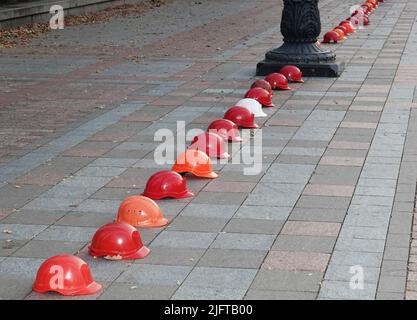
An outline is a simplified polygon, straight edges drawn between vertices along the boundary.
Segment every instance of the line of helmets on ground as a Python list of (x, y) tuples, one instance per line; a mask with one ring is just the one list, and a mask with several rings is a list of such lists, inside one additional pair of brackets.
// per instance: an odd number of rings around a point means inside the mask
[[(193, 192), (188, 189), (185, 174), (192, 174), (198, 177), (212, 179), (217, 178), (218, 174), (214, 173), (210, 157), (225, 159), (230, 157), (227, 151), (227, 142), (243, 142), (238, 128), (256, 128), (260, 127), (253, 121), (257, 117), (267, 117), (262, 108), (275, 107), (272, 102), (273, 90), (290, 90), (289, 82), (303, 82), (301, 70), (294, 66), (285, 66), (279, 72), (270, 74), (264, 79), (255, 81), (242, 99), (237, 104), (226, 111), (223, 118), (212, 121), (205, 132), (196, 136), (186, 151), (178, 156), (171, 170), (166, 170), (155, 173), (150, 177), (142, 194), (130, 196), (123, 200), (118, 210), (117, 217), (114, 222), (104, 225), (96, 231), (88, 248), (89, 254), (95, 258), (100, 257), (111, 260), (125, 260), (144, 259), (151, 251), (143, 243), (137, 228), (158, 228), (166, 226), (170, 221), (164, 217), (162, 210), (155, 201), (166, 198), (180, 199), (194, 196)], [(77, 256), (67, 254), (63, 254), (49, 258), (39, 267), (35, 281), (33, 285), (33, 290), (38, 293), (55, 292), (65, 295), (82, 295), (95, 294), (103, 287), (94, 281), (87, 263)]]
[(332, 30), (325, 33), (323, 39), (322, 43), (326, 43), (328, 44), (332, 43), (336, 43), (344, 41), (349, 35), (356, 32), (356, 28), (361, 25), (369, 25), (369, 15), (373, 13), (378, 7), (380, 3), (385, 2), (382, 0), (365, 0), (367, 1), (360, 6), (352, 13), (350, 17), (340, 22), (340, 24)]

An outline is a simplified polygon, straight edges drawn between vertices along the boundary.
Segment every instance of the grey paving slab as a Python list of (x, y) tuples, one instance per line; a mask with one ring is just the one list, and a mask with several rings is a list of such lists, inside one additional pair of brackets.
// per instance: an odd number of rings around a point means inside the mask
[(336, 281), (329, 281), (325, 280), (322, 284), (318, 299), (329, 299), (360, 300), (372, 300), (375, 298), (376, 288), (376, 284), (364, 283), (363, 289), (351, 289), (350, 282)]
[(205, 288), (189, 286), (181, 286), (176, 292), (171, 299), (178, 300), (240, 300), (244, 297), (246, 290), (244, 289), (215, 288)]
[(239, 233), (220, 233), (215, 240), (211, 246), (211, 248), (226, 249), (252, 250), (267, 250), (271, 247), (273, 242), (275, 238), (275, 235), (249, 234)]
[(99, 300), (168, 300), (173, 294), (178, 287), (175, 285), (153, 285), (143, 284), (139, 285), (135, 283), (113, 283), (100, 295)]
[(0, 235), (0, 239), (6, 239), (19, 240), (32, 239), (48, 227), (49, 226), (43, 225), (35, 225), (15, 224), (0, 224), (0, 229), (1, 231)]
[(285, 291), (310, 292), (317, 293), (319, 289), (320, 283), (322, 278), (322, 274), (320, 273), (303, 272), (268, 270), (260, 270), (257, 275), (252, 285), (251, 284), (251, 289), (262, 290)]
[(35, 239), (38, 240), (45, 240), (66, 241), (82, 241), (89, 242), (98, 228), (79, 227), (65, 226), (51, 226), (42, 232), (37, 235)]
[(0, 280), (3, 286), (0, 286), (0, 300), (19, 300), (24, 298), (31, 292), (32, 288), (33, 281), (32, 279), (22, 278), (10, 276), (5, 275), (5, 276), (1, 275)]
[(292, 165), (284, 164), (272, 164), (263, 177), (260, 181), (262, 183), (270, 182), (281, 183), (302, 184), (306, 184), (314, 170), (315, 166), (311, 165), (302, 165), (290, 164)]
[(219, 218), (230, 219), (234, 215), (236, 211), (239, 207), (238, 205), (227, 205), (205, 204), (199, 204), (191, 203), (182, 210), (180, 214), (182, 216), (189, 216), (208, 217)]
[(252, 269), (219, 268), (207, 267), (196, 267), (189, 275), (181, 287), (217, 288), (240, 289), (247, 290), (252, 282), (257, 272), (256, 270)]
[(241, 206), (237, 211), (234, 216), (235, 218), (246, 219), (253, 219), (274, 220), (283, 221), (287, 219), (290, 213), (292, 208), (290, 207), (263, 206)]
[(227, 224), (223, 230), (225, 232), (234, 233), (232, 232), (241, 233), (268, 234), (277, 235), (280, 231), (284, 223), (283, 221), (270, 220), (258, 219), (244, 219), (232, 218)]
[(170, 231), (165, 231), (160, 233), (157, 238), (153, 241), (152, 246), (172, 247), (191, 248), (208, 248), (217, 236), (217, 233), (199, 232)]
[(158, 285), (179, 286), (184, 280), (190, 272), (192, 268), (188, 266), (178, 266), (158, 265), (137, 264), (133, 265), (119, 277), (116, 279), (116, 283), (126, 283), (145, 284)]
[(31, 258), (27, 258), (9, 257), (0, 262), (0, 276), (15, 277), (19, 279), (29, 279), (33, 280), (39, 267), (44, 260), (45, 259)]
[(264, 290), (250, 289), (245, 296), (245, 300), (314, 300), (317, 294), (313, 292), (308, 292), (286, 291), (280, 291)]
[[(290, 207), (294, 206), (298, 199), (301, 193), (304, 188), (304, 184), (291, 184), (263, 183), (259, 183), (248, 197), (244, 203), (244, 205), (262, 205), (275, 206)], [(271, 193), (273, 193), (275, 197), (270, 197)]]
[(300, 251), (315, 252), (332, 253), (336, 238), (332, 237), (305, 236), (296, 235), (279, 235), (273, 245), (271, 250), (286, 251)]
[(187, 248), (165, 247), (151, 246), (152, 253), (146, 257), (146, 259), (135, 260), (135, 264), (148, 264), (165, 265), (188, 266), (192, 266), (196, 265), (204, 254), (207, 249), (197, 248)]
[(86, 244), (86, 242), (70, 241), (44, 241), (32, 240), (25, 245), (11, 255), (16, 257), (33, 258), (44, 258), (46, 259), (55, 255), (66, 253), (71, 254), (75, 254), (81, 250)]
[(258, 269), (261, 265), (267, 253), (267, 250), (254, 250), (222, 249), (217, 249), (209, 248), (205, 253), (198, 263), (198, 266), (205, 267), (233, 268)]

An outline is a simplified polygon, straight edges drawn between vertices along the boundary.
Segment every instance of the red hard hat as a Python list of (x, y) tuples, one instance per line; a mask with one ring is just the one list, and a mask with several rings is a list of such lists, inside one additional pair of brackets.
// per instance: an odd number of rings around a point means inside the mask
[(365, 14), (369, 14), (370, 13), (370, 9), (368, 5), (364, 4), (362, 4), (361, 7), (363, 11)]
[(339, 37), (339, 41), (342, 41), (348, 38), (345, 35), (344, 31), (338, 28), (336, 28), (332, 30), (332, 31), (337, 33)]
[(301, 83), (305, 82), (302, 79), (302, 74), (301, 70), (297, 67), (292, 65), (287, 65), (280, 69), (282, 70), (278, 71), (283, 74), (288, 80), (290, 82), (297, 82)]
[(270, 84), (270, 83), (262, 79), (257, 79), (259, 80), (254, 81), (251, 87), (252, 88), (260, 88), (264, 89), (270, 93), (271, 94), (273, 93), (273, 89)]
[(182, 176), (178, 173), (174, 171), (170, 171), (161, 171), (154, 174), (150, 177), (147, 183), (144, 191), (142, 195), (150, 198), (154, 200), (157, 200), (170, 197), (171, 198), (175, 198), (177, 199), (191, 197), (195, 195), (187, 188), (186, 182), (186, 178)]
[(342, 31), (344, 31), (342, 32), (346, 35), (344, 36), (347, 36), (347, 28), (344, 26), (340, 25), (336, 27), (335, 26), (334, 30), (338, 29)]
[(350, 21), (346, 20), (342, 21), (339, 25), (344, 26), (346, 29), (346, 33), (348, 34), (356, 32), (356, 30)]
[(324, 36), (323, 43), (337, 43), (340, 39), (340, 35), (335, 31), (328, 31)]
[(260, 88), (252, 88), (246, 93), (245, 98), (251, 98), (256, 100), (264, 106), (267, 107), (272, 107), (276, 106), (272, 103), (271, 99), (273, 95), (264, 89)]
[(97, 293), (102, 287), (101, 285), (94, 281), (88, 266), (83, 260), (78, 257), (71, 255), (65, 254), (51, 257), (42, 263), (38, 270), (32, 289), (36, 292), (43, 293), (50, 291), (57, 292), (63, 295), (88, 295)]
[(284, 90), (288, 90), (292, 89), (288, 86), (288, 81), (286, 77), (283, 74), (279, 73), (272, 73), (268, 75), (267, 75), (265, 79), (271, 86), (273, 90), (279, 89)]
[(143, 245), (140, 235), (136, 228), (124, 222), (114, 222), (105, 225), (99, 228), (94, 235), (90, 246), (89, 247), (89, 254), (95, 257), (103, 257), (116, 260), (123, 259), (130, 260), (137, 259), (141, 259), (147, 256), (151, 251)]
[(224, 118), (234, 122), (237, 126), (245, 128), (256, 128), (260, 127), (258, 125), (254, 123), (254, 113), (253, 113), (247, 109), (242, 107), (232, 107), (225, 113)]
[(225, 119), (217, 119), (219, 120), (215, 120), (207, 127), (207, 132), (213, 132), (217, 134), (223, 138), (225, 140), (229, 141), (240, 142), (243, 140), (240, 136), (240, 134), (237, 125), (233, 122), (229, 120)]
[(225, 159), (231, 157), (226, 150), (227, 146), (223, 138), (219, 134), (212, 132), (205, 132), (207, 133), (202, 133), (194, 138), (192, 143), (189, 149), (197, 149), (202, 151), (206, 153), (210, 157), (215, 157), (219, 159)]

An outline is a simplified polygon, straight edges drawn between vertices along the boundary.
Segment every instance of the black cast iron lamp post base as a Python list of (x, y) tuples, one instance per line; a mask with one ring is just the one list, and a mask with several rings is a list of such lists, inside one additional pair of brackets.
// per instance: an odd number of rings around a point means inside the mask
[(316, 43), (321, 31), (320, 13), (318, 7), (318, 0), (284, 0), (284, 5), (281, 22), (281, 32), (284, 37), (284, 44), (280, 47), (267, 52), (264, 60), (258, 63), (257, 68), (256, 75), (263, 76), (273, 72), (278, 72), (284, 65), (294, 65), (300, 68), (305, 76), (332, 77), (338, 77), (344, 69), (344, 62), (336, 61), (336, 55), (331, 51), (322, 49), (316, 45)]

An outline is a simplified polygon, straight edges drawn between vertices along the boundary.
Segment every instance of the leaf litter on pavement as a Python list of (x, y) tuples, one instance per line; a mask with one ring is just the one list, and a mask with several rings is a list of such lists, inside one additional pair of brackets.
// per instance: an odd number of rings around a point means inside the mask
[[(98, 11), (75, 16), (66, 16), (64, 19), (65, 26), (74, 26), (84, 24), (93, 24), (106, 21), (117, 16), (125, 16), (137, 14), (142, 14), (152, 9), (160, 6), (170, 1), (171, 0), (149, 0), (142, 3), (136, 4), (126, 4), (108, 8)], [(0, 48), (11, 48), (21, 44), (23, 45), (28, 43), (33, 39), (48, 31), (49, 31), (49, 23), (35, 23), (8, 29), (0, 30)]]

